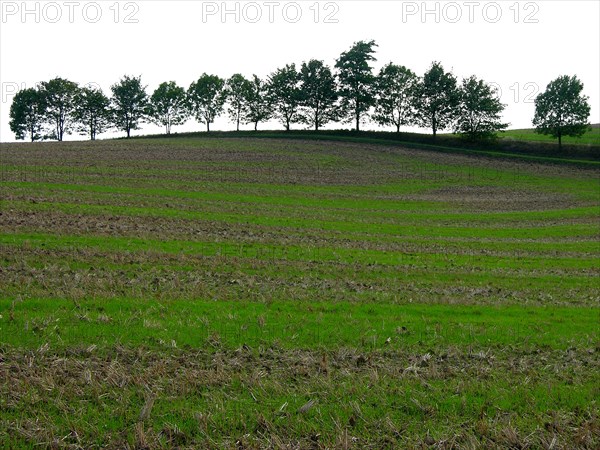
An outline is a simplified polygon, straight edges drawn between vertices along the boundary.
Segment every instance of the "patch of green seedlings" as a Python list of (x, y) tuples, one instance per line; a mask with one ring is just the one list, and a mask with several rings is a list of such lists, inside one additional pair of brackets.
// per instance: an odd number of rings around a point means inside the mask
[(221, 448), (361, 449), (406, 448), (597, 448), (600, 444), (600, 361), (599, 355), (600, 293), (600, 188), (596, 166), (549, 164), (403, 148), (357, 141), (184, 137), (164, 139), (3, 146), (0, 209), (0, 448)]

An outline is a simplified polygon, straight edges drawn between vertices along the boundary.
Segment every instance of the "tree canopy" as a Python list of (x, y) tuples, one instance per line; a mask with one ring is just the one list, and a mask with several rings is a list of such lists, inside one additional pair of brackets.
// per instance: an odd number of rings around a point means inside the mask
[(356, 131), (360, 130), (360, 122), (367, 117), (370, 109), (375, 105), (375, 84), (376, 80), (370, 62), (377, 60), (373, 55), (377, 46), (376, 42), (372, 40), (367, 42), (363, 41), (358, 41), (347, 52), (343, 52), (337, 60), (336, 65), (339, 87), (339, 94), (341, 99), (340, 108), (343, 118), (347, 122), (355, 121)]
[(509, 125), (501, 121), (501, 114), (505, 107), (500, 101), (495, 90), (489, 85), (482, 80), (478, 80), (474, 75), (463, 80), (459, 90), (459, 105), (457, 111), (457, 119), (455, 125), (455, 132), (461, 134), (471, 140), (482, 140), (494, 137), (496, 132), (506, 129)]
[(117, 128), (126, 132), (128, 138), (130, 138), (131, 130), (139, 129), (139, 124), (145, 118), (148, 101), (148, 97), (144, 87), (141, 82), (141, 76), (137, 77), (131, 77), (126, 75), (117, 83), (111, 86), (112, 95), (113, 117), (114, 123)]
[(582, 95), (583, 83), (575, 76), (565, 76), (559, 77), (548, 84), (545, 91), (537, 96), (535, 100), (535, 113), (533, 121), (537, 133), (548, 135), (558, 139), (559, 149), (562, 148), (562, 136), (580, 137), (589, 129), (588, 119), (590, 114), (590, 108), (587, 96)]
[[(210, 131), (211, 125), (225, 111), (238, 132), (242, 124), (253, 124), (255, 132), (261, 122), (276, 118), (288, 132), (294, 123), (303, 124), (317, 131), (331, 122), (352, 124), (357, 132), (369, 120), (383, 127), (393, 127), (398, 134), (404, 125), (431, 129), (434, 139), (439, 131), (450, 129), (472, 141), (492, 139), (509, 125), (501, 120), (506, 106), (501, 103), (497, 89), (473, 75), (462, 80), (460, 85), (451, 71), (446, 71), (440, 62), (434, 61), (421, 78), (405, 66), (391, 62), (381, 67), (375, 76), (372, 63), (376, 62), (376, 41), (356, 41), (348, 50), (341, 53), (332, 69), (322, 60), (312, 59), (303, 62), (299, 68), (293, 62), (277, 69), (264, 79), (255, 74), (249, 80), (237, 72), (227, 79), (204, 73), (186, 89), (171, 81), (161, 83), (149, 97), (139, 77), (124, 76), (112, 86), (109, 100), (99, 88), (80, 87), (77, 83), (58, 77), (17, 93), (10, 108), (10, 128), (18, 139), (55, 139), (60, 141), (74, 130), (94, 140), (98, 135), (112, 128), (124, 131), (128, 138), (144, 121), (163, 126), (166, 134), (170, 134), (173, 126), (182, 125), (192, 116)], [(575, 76), (561, 76), (549, 83), (545, 91), (536, 97), (533, 124), (538, 132), (556, 137), (561, 148), (563, 136), (581, 136), (589, 127), (588, 121), (590, 112), (589, 97), (583, 95), (583, 83)]]
[(325, 62), (312, 59), (308, 62), (302, 64), (299, 76), (301, 85), (300, 92), (302, 112), (302, 121), (318, 131), (320, 127), (331, 121), (336, 120), (338, 113), (337, 101), (338, 97), (335, 79), (330, 68), (323, 63)]
[(58, 77), (46, 82), (41, 82), (41, 90), (44, 97), (45, 106), (44, 111), (48, 123), (53, 125), (51, 133), (51, 137), (59, 141), (63, 140), (65, 133), (69, 134), (75, 125), (74, 112), (76, 104), (75, 98), (79, 90), (77, 83)]
[(402, 125), (412, 125), (415, 121), (416, 115), (415, 100), (418, 78), (415, 73), (405, 67), (389, 63), (381, 69), (376, 80), (377, 92), (377, 97), (374, 118), (380, 125), (391, 125), (395, 127), (398, 133)]
[(91, 140), (95, 140), (97, 135), (107, 130), (111, 125), (111, 119), (110, 100), (100, 89), (91, 87), (83, 87), (77, 93), (75, 97), (75, 107), (74, 116), (78, 126), (78, 131), (83, 134), (87, 134)]
[(249, 91), (252, 89), (251, 82), (247, 80), (244, 76), (238, 73), (231, 76), (226, 83), (226, 91), (229, 105), (228, 110), (229, 116), (236, 125), (236, 131), (239, 131), (240, 126), (247, 109), (247, 100), (249, 95)]
[(170, 134), (172, 126), (185, 124), (190, 115), (185, 89), (177, 85), (174, 81), (161, 83), (157, 89), (153, 93), (150, 99), (147, 110), (147, 114), (150, 120), (154, 123), (165, 127), (166, 134)]
[(453, 74), (445, 71), (440, 62), (433, 62), (430, 68), (424, 75), (417, 88), (417, 101), (418, 121), (424, 127), (431, 128), (434, 138), (439, 130), (443, 130), (449, 127), (455, 119), (460, 98), (457, 86), (457, 80)]
[(253, 75), (252, 79), (245, 94), (245, 99), (246, 107), (243, 113), (243, 119), (245, 123), (250, 123), (254, 124), (254, 130), (257, 131), (259, 123), (271, 119), (273, 112), (273, 107), (268, 94), (268, 84), (256, 75)]
[(191, 84), (188, 90), (188, 96), (192, 111), (199, 122), (207, 125), (207, 131), (210, 131), (210, 125), (223, 111), (226, 100), (225, 80), (215, 75), (209, 75), (204, 73), (197, 81)]
[(278, 69), (269, 76), (268, 93), (273, 109), (275, 115), (285, 127), (286, 131), (290, 130), (292, 124), (301, 120), (300, 110), (299, 110), (301, 102), (300, 77), (295, 64), (292, 63)]
[(33, 88), (27, 88), (17, 92), (11, 105), (9, 126), (12, 132), (15, 133), (16, 139), (24, 140), (28, 135), (32, 142), (43, 138), (42, 132), (44, 123), (45, 101), (43, 93), (39, 89)]

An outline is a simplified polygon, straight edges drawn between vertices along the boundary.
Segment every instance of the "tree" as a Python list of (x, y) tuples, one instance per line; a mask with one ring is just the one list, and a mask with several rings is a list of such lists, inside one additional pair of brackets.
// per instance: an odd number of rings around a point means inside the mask
[(44, 138), (41, 134), (43, 128), (45, 108), (45, 101), (43, 93), (39, 89), (33, 88), (29, 88), (18, 91), (15, 96), (11, 105), (10, 112), (10, 120), (9, 125), (12, 132), (15, 133), (17, 140), (24, 140), (28, 134), (32, 142)]
[(590, 112), (588, 101), (589, 97), (581, 95), (583, 84), (576, 76), (561, 76), (548, 84), (545, 91), (537, 96), (535, 100), (535, 113), (533, 121), (537, 133), (551, 136), (558, 139), (559, 149), (562, 149), (562, 136), (581, 137), (589, 128), (588, 120)]
[(455, 131), (472, 140), (494, 138), (496, 132), (507, 128), (508, 124), (501, 122), (501, 114), (505, 107), (498, 98), (496, 90), (482, 80), (478, 80), (474, 75), (463, 80), (459, 93), (460, 101), (458, 109), (458, 116), (455, 125)]
[(421, 125), (432, 129), (434, 138), (439, 130), (443, 130), (450, 126), (455, 119), (459, 102), (459, 95), (457, 87), (457, 80), (451, 73), (445, 72), (442, 66), (439, 62), (433, 62), (429, 70), (425, 73), (423, 78), (419, 84), (417, 90), (417, 100), (419, 121)]
[(207, 127), (207, 131), (210, 131), (210, 124), (222, 113), (226, 99), (226, 93), (224, 89), (226, 81), (215, 75), (209, 75), (204, 73), (197, 81), (191, 84), (188, 90), (188, 98), (193, 112), (197, 120), (201, 123), (205, 123)]
[(396, 127), (396, 131), (399, 132), (402, 125), (410, 125), (414, 123), (416, 115), (415, 102), (416, 88), (418, 81), (416, 74), (406, 67), (389, 63), (380, 70), (376, 83), (378, 95), (377, 98), (374, 119), (381, 125), (392, 125)]
[(110, 100), (100, 89), (89, 87), (84, 87), (80, 89), (75, 98), (75, 105), (74, 117), (78, 125), (78, 131), (82, 134), (88, 134), (91, 140), (95, 140), (97, 135), (107, 130), (110, 126), (111, 121)]
[(141, 76), (137, 77), (130, 77), (126, 75), (118, 83), (111, 86), (113, 111), (113, 121), (117, 128), (126, 132), (128, 138), (130, 138), (131, 130), (135, 130), (139, 128), (139, 123), (144, 119), (148, 101), (148, 97), (144, 87), (141, 82)]
[(161, 83), (151, 96), (147, 109), (147, 114), (151, 121), (156, 124), (165, 127), (166, 134), (170, 134), (172, 126), (184, 124), (189, 117), (189, 109), (185, 89), (177, 85), (174, 81)]
[(372, 39), (370, 42), (360, 41), (355, 43), (349, 51), (342, 53), (335, 66), (338, 70), (339, 90), (339, 94), (341, 98), (341, 111), (347, 122), (355, 121), (356, 127), (356, 131), (360, 131), (360, 121), (367, 117), (370, 109), (375, 103), (375, 78), (372, 67), (369, 64), (370, 61), (377, 61), (373, 54), (377, 45)]
[(228, 113), (233, 122), (236, 123), (236, 131), (239, 131), (240, 124), (247, 110), (247, 100), (250, 90), (252, 89), (251, 82), (246, 79), (242, 74), (235, 74), (226, 81), (226, 88), (227, 96), (229, 104)]
[(273, 113), (272, 105), (268, 93), (268, 84), (262, 80), (257, 75), (253, 75), (253, 78), (248, 87), (249, 88), (245, 93), (245, 98), (246, 108), (243, 112), (243, 119), (245, 123), (253, 123), (255, 132), (258, 128), (258, 124), (271, 118)]
[(304, 62), (301, 67), (300, 74), (300, 104), (302, 108), (302, 121), (306, 123), (317, 131), (320, 127), (337, 118), (338, 112), (336, 103), (338, 98), (335, 80), (330, 68), (321, 61), (312, 59), (308, 63)]
[(47, 82), (41, 82), (41, 88), (45, 101), (45, 120), (52, 125), (53, 131), (49, 137), (62, 141), (65, 134), (69, 134), (75, 123), (74, 115), (75, 105), (75, 97), (79, 91), (78, 84), (62, 78), (57, 77)]
[(285, 127), (286, 131), (290, 130), (291, 123), (298, 122), (302, 119), (299, 111), (301, 99), (301, 93), (299, 85), (299, 76), (295, 64), (293, 63), (287, 65), (283, 68), (278, 69), (270, 75), (268, 87), (269, 96), (275, 115)]

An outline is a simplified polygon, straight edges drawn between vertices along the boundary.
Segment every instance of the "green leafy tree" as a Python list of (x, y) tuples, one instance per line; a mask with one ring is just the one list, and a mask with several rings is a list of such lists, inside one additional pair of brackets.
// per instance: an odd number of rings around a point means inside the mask
[(537, 133), (551, 136), (558, 139), (559, 149), (562, 149), (562, 136), (580, 137), (590, 128), (588, 120), (590, 114), (589, 97), (582, 95), (583, 83), (575, 76), (561, 76), (548, 84), (545, 91), (537, 96), (535, 100), (535, 113), (533, 121)]
[(75, 124), (74, 112), (75, 110), (75, 98), (79, 90), (77, 83), (58, 77), (46, 82), (42, 82), (40, 87), (43, 93), (45, 100), (45, 120), (52, 126), (53, 130), (49, 137), (62, 141), (65, 134), (69, 134), (72, 130)]
[(375, 104), (375, 90), (376, 78), (373, 74), (373, 70), (369, 63), (377, 60), (373, 55), (375, 52), (374, 48), (378, 45), (373, 40), (368, 42), (362, 41), (356, 42), (349, 51), (343, 52), (337, 61), (335, 67), (338, 69), (339, 93), (341, 100), (340, 104), (342, 115), (346, 122), (355, 121), (356, 131), (360, 131), (360, 122), (367, 118), (370, 110)]
[(28, 135), (32, 142), (43, 138), (42, 132), (44, 123), (45, 105), (45, 101), (43, 93), (39, 89), (33, 88), (28, 88), (18, 91), (14, 98), (10, 108), (10, 119), (9, 126), (11, 130), (15, 135), (17, 140), (24, 140)]
[(150, 99), (147, 110), (147, 115), (152, 122), (160, 126), (164, 126), (166, 134), (170, 134), (172, 126), (181, 125), (185, 123), (189, 117), (190, 113), (187, 101), (187, 97), (185, 89), (177, 85), (174, 81), (161, 83), (153, 93)]
[(294, 63), (287, 65), (283, 68), (278, 69), (270, 75), (268, 93), (273, 108), (274, 114), (284, 126), (286, 131), (289, 131), (292, 123), (300, 122), (303, 118), (300, 114), (301, 95), (299, 74)]
[(239, 131), (241, 122), (246, 113), (248, 107), (247, 100), (249, 93), (252, 88), (250, 81), (240, 74), (235, 74), (226, 81), (226, 89), (229, 107), (228, 108), (228, 112), (231, 119), (236, 125), (236, 131)]
[(422, 126), (432, 129), (433, 135), (435, 138), (437, 131), (447, 129), (454, 121), (456, 117), (460, 98), (457, 86), (457, 81), (453, 74), (449, 72), (445, 72), (443, 66), (438, 62), (434, 62), (417, 87), (417, 103), (419, 122)]
[(257, 131), (259, 123), (270, 119), (273, 114), (273, 108), (270, 100), (269, 93), (268, 84), (256, 75), (254, 75), (248, 87), (249, 88), (245, 93), (245, 99), (246, 107), (243, 113), (243, 120), (246, 124), (250, 123), (254, 124), (254, 130)]
[(201, 123), (205, 123), (207, 127), (207, 131), (210, 131), (210, 125), (223, 111), (226, 99), (225, 80), (215, 75), (209, 75), (204, 73), (197, 81), (191, 84), (188, 90), (188, 98), (193, 112), (197, 120)]
[(378, 75), (376, 84), (378, 93), (376, 103), (374, 118), (379, 125), (392, 125), (396, 127), (396, 131), (399, 132), (401, 126), (415, 124), (416, 116), (415, 101), (416, 89), (418, 82), (418, 78), (415, 73), (405, 67), (389, 63), (381, 69)]
[(338, 98), (335, 79), (330, 68), (321, 61), (312, 59), (308, 63), (304, 62), (301, 67), (300, 74), (300, 95), (301, 99), (300, 104), (302, 108), (302, 121), (306, 123), (317, 131), (322, 126), (334, 120), (338, 117), (338, 111), (336, 103)]
[(482, 80), (478, 80), (475, 76), (464, 79), (459, 90), (459, 99), (458, 116), (455, 125), (455, 133), (459, 133), (471, 140), (477, 140), (494, 138), (497, 132), (507, 128), (508, 124), (501, 122), (501, 115), (505, 107), (498, 98), (496, 90)]
[(126, 132), (128, 139), (131, 135), (131, 130), (139, 129), (139, 125), (145, 117), (148, 103), (148, 96), (141, 82), (141, 77), (130, 77), (126, 75), (117, 83), (111, 86), (112, 96), (112, 115), (114, 124), (117, 128)]
[(75, 98), (75, 106), (74, 116), (78, 126), (78, 132), (82, 134), (87, 134), (91, 140), (95, 140), (97, 135), (104, 132), (110, 127), (111, 121), (110, 99), (98, 88), (88, 87), (84, 87), (80, 89)]

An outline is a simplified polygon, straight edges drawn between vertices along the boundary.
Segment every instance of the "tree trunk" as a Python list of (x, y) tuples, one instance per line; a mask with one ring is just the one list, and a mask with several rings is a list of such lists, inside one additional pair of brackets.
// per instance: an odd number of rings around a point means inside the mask
[(207, 132), (210, 132), (210, 122), (208, 121), (206, 122), (207, 128)]
[(397, 133), (400, 133), (400, 124), (398, 124), (396, 125), (397, 129)]
[(257, 129), (258, 125), (258, 121), (256, 121), (254, 125), (254, 131), (258, 131)]
[(357, 132), (360, 131), (360, 116), (358, 113), (356, 116), (356, 130)]
[(128, 127), (126, 131), (127, 131), (127, 137), (129, 140), (130, 136), (130, 128)]
[(559, 150), (559, 152), (562, 151), (562, 136), (559, 132), (558, 136)]
[(238, 113), (237, 124), (236, 131), (239, 132), (240, 122), (239, 115)]

